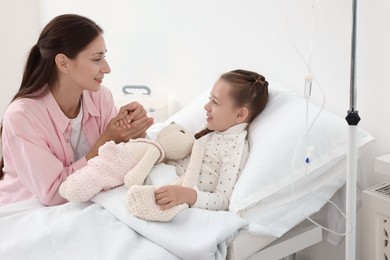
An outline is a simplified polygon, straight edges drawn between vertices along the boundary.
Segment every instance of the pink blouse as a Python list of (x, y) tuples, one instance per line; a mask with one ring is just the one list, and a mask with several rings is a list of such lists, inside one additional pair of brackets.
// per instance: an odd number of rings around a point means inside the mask
[[(65, 199), (61, 197), (58, 191), (60, 184), (71, 174), (87, 164), (86, 157), (74, 162), (74, 154), (70, 143), (71, 131), (71, 121), (62, 111), (50, 91), (45, 96), (36, 99), (22, 98), (11, 103), (4, 114), (2, 139), (4, 163), (4, 178), (0, 182), (0, 206), (32, 198), (37, 198), (43, 203), (50, 206), (66, 203)], [(82, 128), (91, 146), (93, 146), (106, 127), (109, 121), (118, 113), (114, 104), (111, 92), (104, 86), (99, 91), (95, 92), (84, 91), (82, 98), (83, 106), (83, 117)]]

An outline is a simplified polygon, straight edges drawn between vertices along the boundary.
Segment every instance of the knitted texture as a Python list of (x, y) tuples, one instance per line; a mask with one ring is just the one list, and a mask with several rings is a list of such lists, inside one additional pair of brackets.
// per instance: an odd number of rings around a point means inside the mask
[(60, 194), (69, 201), (78, 202), (83, 202), (89, 200), (99, 192), (103, 190), (111, 189), (125, 183), (127, 187), (134, 185), (142, 185), (147, 176), (155, 164), (165, 159), (169, 159), (185, 157), (189, 155), (194, 141), (194, 135), (188, 132), (180, 125), (173, 123), (163, 128), (160, 132), (156, 141), (144, 138), (132, 139), (125, 143), (116, 144), (112, 141), (108, 142), (100, 147), (97, 156), (88, 161), (87, 165), (81, 169), (68, 176), (66, 181), (62, 183), (59, 190)]
[[(149, 145), (141, 158), (137, 164), (127, 172), (124, 178), (124, 183), (127, 187), (131, 187), (133, 185), (142, 185), (144, 182), (147, 176), (150, 172), (153, 166), (163, 158), (164, 152), (159, 144), (154, 144), (149, 141), (153, 145)], [(130, 142), (125, 146), (132, 149), (133, 147)]]
[(170, 220), (178, 213), (184, 209), (188, 208), (188, 204), (181, 204), (167, 210), (162, 211), (155, 202), (154, 191), (154, 187), (149, 185), (145, 186), (133, 185), (135, 186), (130, 187), (128, 193), (128, 201), (132, 203), (128, 204), (130, 212), (135, 216), (149, 221), (158, 221), (165, 222)]
[[(145, 220), (165, 222), (171, 220), (177, 213), (190, 206), (187, 204), (179, 204), (167, 210), (161, 210), (155, 201), (154, 188), (153, 186), (143, 186), (135, 185), (130, 187), (128, 194), (128, 207), (130, 212), (134, 215)], [(185, 175), (181, 179), (181, 186), (193, 188), (197, 184), (202, 165), (203, 158), (205, 150), (203, 146), (197, 141), (195, 141), (192, 149), (191, 156)]]
[(98, 151), (99, 155), (89, 160), (86, 166), (73, 173), (72, 175), (68, 176), (67, 180), (61, 184), (59, 191), (61, 196), (72, 202), (83, 202), (89, 200), (99, 192), (103, 190), (111, 189), (123, 184), (123, 179), (125, 175), (137, 162), (131, 155), (129, 151), (125, 146), (124, 143), (116, 144), (112, 141), (110, 141), (100, 147)]
[[(155, 142), (149, 140), (149, 142), (154, 145), (148, 147), (147, 151), (143, 152), (142, 157), (137, 165), (126, 174), (124, 181), (125, 185), (128, 187), (135, 185), (142, 185), (155, 164), (160, 162), (164, 159), (173, 160), (185, 158), (190, 154), (194, 141), (194, 136), (179, 124), (171, 123), (163, 128), (158, 135)], [(126, 146), (133, 151), (131, 153), (136, 153), (133, 145), (129, 144)]]
[(200, 173), (202, 168), (204, 155), (205, 153), (205, 149), (198, 140), (194, 142), (194, 143), (191, 154), (190, 161), (188, 165), (184, 176), (182, 181), (181, 186), (193, 188), (194, 187), (198, 184), (199, 176)]
[(170, 160), (175, 160), (182, 159), (188, 156), (191, 152), (195, 139), (193, 133), (188, 132), (185, 128), (178, 124), (172, 123), (171, 124), (163, 128), (159, 133), (156, 139), (157, 143), (158, 143), (164, 148), (165, 152), (165, 157)]

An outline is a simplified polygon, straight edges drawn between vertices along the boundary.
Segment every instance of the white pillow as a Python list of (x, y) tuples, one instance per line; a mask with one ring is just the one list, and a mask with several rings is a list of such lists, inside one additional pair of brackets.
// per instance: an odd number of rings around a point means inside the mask
[(183, 125), (187, 130), (195, 133), (201, 129), (205, 127), (206, 121), (206, 112), (204, 108), (203, 108), (207, 101), (210, 95), (210, 90), (205, 91), (191, 102), (171, 116), (163, 122), (156, 123), (146, 131), (148, 135), (151, 139), (155, 140), (158, 134), (163, 127), (173, 122)]
[[(348, 138), (348, 125), (345, 119), (323, 110), (305, 139), (306, 130), (320, 110), (318, 106), (307, 104), (304, 98), (275, 83), (270, 83), (268, 104), (264, 110), (250, 125), (248, 137), (250, 145), (250, 154), (242, 174), (237, 183), (230, 202), (230, 210), (236, 212), (246, 209), (273, 194), (287, 188), (294, 180), (294, 186), (300, 187), (317, 178), (337, 163), (346, 155)], [(373, 137), (358, 127), (357, 147), (361, 148), (373, 140)], [(310, 158), (310, 164), (306, 163), (306, 158)]]
[[(249, 128), (248, 138), (250, 145), (250, 152), (248, 160), (231, 196), (230, 211), (237, 212), (249, 208), (271, 195), (287, 189), (293, 180), (297, 187), (305, 185), (317, 178), (341, 160), (347, 151), (348, 125), (344, 119), (326, 111), (322, 111), (308, 136), (307, 143), (301, 141), (306, 131), (306, 100), (274, 82), (270, 82), (269, 89), (269, 101), (262, 113), (252, 122)], [(194, 100), (164, 122), (167, 123), (174, 121), (181, 124), (191, 131), (198, 131), (205, 123), (206, 112), (203, 107), (207, 101), (210, 90), (207, 90)], [(361, 147), (375, 139), (366, 132), (358, 128), (357, 147)], [(308, 119), (309, 125), (320, 109), (316, 105), (308, 104)], [(308, 167), (305, 162), (307, 150), (311, 151), (310, 155), (311, 161)], [(162, 126), (152, 127), (155, 131)], [(293, 166), (294, 153), (296, 159)]]

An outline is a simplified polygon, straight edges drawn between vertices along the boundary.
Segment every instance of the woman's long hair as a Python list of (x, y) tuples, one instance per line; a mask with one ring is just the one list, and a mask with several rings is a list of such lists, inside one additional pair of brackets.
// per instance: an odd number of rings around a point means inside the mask
[[(44, 89), (46, 84), (51, 85), (56, 81), (58, 76), (56, 68), (55, 59), (57, 54), (62, 53), (71, 59), (76, 58), (78, 54), (88, 46), (98, 35), (103, 33), (103, 30), (93, 21), (85, 17), (73, 14), (64, 14), (56, 17), (48, 23), (42, 31), (36, 44), (31, 49), (28, 56), (19, 90), (13, 98), (11, 102), (19, 98), (25, 97), (36, 98), (40, 97), (46, 94), (49, 89)], [(3, 177), (4, 157), (0, 159), (0, 181)], [(0, 136), (1, 138), (3, 125), (1, 123), (0, 128)]]

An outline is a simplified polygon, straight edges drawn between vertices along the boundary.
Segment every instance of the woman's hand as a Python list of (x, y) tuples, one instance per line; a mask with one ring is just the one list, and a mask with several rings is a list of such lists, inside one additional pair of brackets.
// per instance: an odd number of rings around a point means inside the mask
[(134, 139), (146, 136), (146, 131), (153, 123), (153, 119), (145, 116), (135, 121), (133, 121), (127, 126), (120, 125), (118, 122), (122, 121), (126, 121), (126, 115), (119, 114), (109, 122), (104, 133), (100, 137), (106, 141), (113, 141), (117, 143), (126, 142), (130, 139)]
[(117, 122), (118, 125), (123, 127), (124, 128), (129, 128), (131, 127), (131, 123), (140, 119), (148, 115), (147, 114), (147, 113), (143, 106), (137, 102), (133, 102), (121, 107), (118, 113), (118, 117), (120, 115), (124, 115), (125, 117)]
[(154, 123), (153, 118), (148, 118), (146, 111), (143, 106), (136, 102), (131, 103), (122, 107), (118, 113), (118, 115), (110, 120), (104, 132), (100, 137), (89, 153), (86, 155), (86, 159), (88, 160), (94, 157), (98, 154), (98, 150), (100, 146), (104, 144), (108, 141), (114, 141), (115, 143), (126, 142), (130, 139), (142, 138), (146, 136), (146, 130)]
[(163, 186), (155, 190), (155, 194), (156, 204), (159, 205), (161, 210), (167, 210), (177, 205), (185, 203), (189, 204), (190, 206), (195, 203), (197, 198), (197, 194), (195, 190), (191, 188), (184, 187), (177, 185), (166, 185), (168, 186)]
[(137, 102), (133, 102), (121, 107), (115, 120), (116, 122), (116, 126), (122, 127), (124, 131), (121, 134), (119, 140), (116, 140), (116, 142), (120, 142), (127, 141), (130, 139), (134, 139), (146, 136), (146, 130), (154, 123), (153, 118), (149, 118), (146, 111), (142, 105)]
[(120, 142), (126, 142), (130, 139), (143, 138), (146, 136), (146, 131), (154, 122), (153, 118), (151, 118), (145, 115), (145, 116), (133, 121), (131, 121), (130, 126), (131, 127), (122, 130), (121, 136), (121, 140), (118, 141)]

